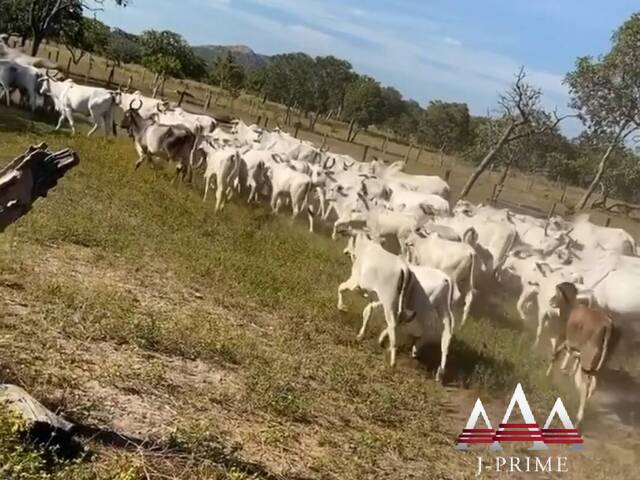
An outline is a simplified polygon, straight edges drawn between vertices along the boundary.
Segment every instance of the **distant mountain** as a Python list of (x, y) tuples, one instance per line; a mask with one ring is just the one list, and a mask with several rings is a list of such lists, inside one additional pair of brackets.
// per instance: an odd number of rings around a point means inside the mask
[(264, 66), (269, 62), (270, 56), (258, 54), (247, 46), (243, 45), (222, 46), (220, 45), (204, 45), (202, 46), (194, 46), (193, 48), (196, 54), (208, 63), (212, 63), (218, 58), (231, 52), (236, 62), (244, 67), (248, 70), (254, 70)]

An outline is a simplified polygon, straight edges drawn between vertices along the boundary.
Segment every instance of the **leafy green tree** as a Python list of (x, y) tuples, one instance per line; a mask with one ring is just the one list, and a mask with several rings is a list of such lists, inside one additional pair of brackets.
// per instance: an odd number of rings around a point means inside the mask
[(162, 77), (171, 76), (178, 78), (202, 79), (206, 74), (206, 67), (204, 63), (194, 52), (188, 43), (179, 34), (169, 31), (161, 31), (149, 30), (142, 33), (140, 40), (143, 65)]
[(339, 59), (333, 56), (315, 57), (315, 63), (312, 77), (309, 79), (312, 84), (313, 98), (313, 105), (311, 109), (316, 113), (310, 117), (310, 126), (313, 130), (319, 116), (331, 112), (338, 114), (342, 111), (347, 87), (356, 77), (351, 64), (347, 61)]
[(373, 78), (366, 76), (361, 76), (347, 86), (344, 104), (343, 117), (350, 122), (347, 137), (348, 141), (353, 142), (360, 131), (368, 129), (371, 126), (380, 123), (385, 120), (384, 101), (382, 90), (379, 83)]
[(424, 137), (424, 140), (430, 145), (437, 148), (443, 152), (447, 150), (459, 150), (466, 146), (470, 139), (470, 116), (468, 108), (465, 103), (449, 103), (435, 100), (437, 101), (431, 101), (425, 110), (420, 123), (420, 130)]
[[(47, 38), (59, 36), (62, 28), (74, 19), (79, 20), (82, 14), (88, 11), (96, 11), (101, 9), (106, 0), (14, 0), (9, 2), (10, 10), (21, 10), (26, 17), (26, 23), (21, 22), (21, 26), (28, 25), (29, 29), (28, 35), (32, 41), (31, 54), (36, 56), (43, 41)], [(118, 5), (125, 6), (129, 0), (112, 0)]]
[(230, 93), (237, 92), (244, 84), (246, 76), (244, 68), (240, 64), (236, 63), (232, 54), (229, 50), (226, 55), (215, 60), (211, 77), (215, 84), (219, 86), (224, 90)]
[(64, 44), (66, 49), (70, 52), (73, 63), (76, 64), (81, 60), (86, 53), (105, 54), (105, 50), (110, 40), (111, 33), (109, 27), (97, 20), (80, 15), (79, 18), (71, 17), (67, 18), (63, 23), (60, 34), (59, 41)]
[(20, 37), (22, 42), (23, 47), (27, 39), (31, 33), (31, 27), (29, 23), (29, 0), (0, 0), (0, 32), (13, 34)]
[(111, 31), (107, 47), (104, 53), (107, 58), (119, 64), (134, 63), (142, 63), (142, 49), (137, 37), (122, 30), (116, 28)]
[(628, 137), (640, 128), (640, 46), (640, 14), (634, 14), (618, 30), (612, 37), (612, 48), (605, 56), (597, 58), (583, 56), (577, 60), (575, 70), (569, 73), (566, 78), (571, 96), (571, 106), (579, 112), (579, 116), (589, 131), (606, 140), (596, 174), (576, 208), (584, 208), (605, 174), (609, 158), (617, 147), (623, 144)]

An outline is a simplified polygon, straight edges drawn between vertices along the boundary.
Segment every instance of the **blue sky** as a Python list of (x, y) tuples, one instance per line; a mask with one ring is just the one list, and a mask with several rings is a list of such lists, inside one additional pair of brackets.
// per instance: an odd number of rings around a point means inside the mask
[[(603, 53), (608, 47), (611, 34), (640, 5), (630, 0), (437, 0), (132, 0), (132, 5), (124, 9), (109, 6), (97, 17), (107, 23), (135, 33), (148, 29), (168, 29), (180, 33), (192, 44), (246, 44), (259, 53), (271, 54), (301, 50), (312, 55), (332, 54), (350, 60), (357, 71), (374, 76), (384, 84), (396, 86), (405, 96), (423, 103), (433, 99), (468, 102), (473, 113), (482, 114), (495, 105), (498, 91), (502, 91), (522, 64), (527, 68), (531, 82), (543, 89), (545, 106), (566, 109), (567, 94), (562, 82), (565, 73), (571, 69), (577, 56)], [(570, 134), (579, 127), (567, 126)]]

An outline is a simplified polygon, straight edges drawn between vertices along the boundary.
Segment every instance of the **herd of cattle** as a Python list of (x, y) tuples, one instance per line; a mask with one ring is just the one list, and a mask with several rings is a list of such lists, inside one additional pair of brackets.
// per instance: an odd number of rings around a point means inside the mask
[(405, 174), (402, 161), (391, 164), (378, 160), (359, 162), (347, 155), (333, 153), (293, 137), (278, 129), (268, 131), (238, 120), (223, 126), (207, 115), (195, 115), (165, 101), (143, 96), (140, 92), (129, 93), (79, 85), (71, 80), (58, 80), (33, 59), (0, 43), (0, 94), (4, 88), (7, 100), (15, 89), (33, 110), (47, 97), (59, 114), (58, 129), (66, 119), (74, 131), (74, 115), (90, 118), (94, 125), (89, 136), (102, 124), (106, 135), (115, 134), (114, 115), (121, 118), (120, 127), (128, 133), (138, 154), (136, 168), (146, 160), (164, 158), (174, 162), (183, 181), (190, 181), (195, 172), (204, 172), (204, 200), (214, 187), (216, 212), (232, 197), (244, 195), (249, 203), (266, 199), (275, 213), (290, 207), (293, 216), (306, 215), (311, 233), (317, 220), (333, 227), (333, 238), (347, 237), (345, 252), (353, 262), (350, 277), (338, 287), (338, 309), (345, 311), (344, 292), (358, 290), (371, 302), (364, 308), (358, 339), (363, 337), (374, 310), (381, 310), (387, 325), (378, 337), (381, 345), (388, 340), (391, 366), (395, 364), (399, 336), (412, 338), (412, 356), (428, 343), (440, 342), (441, 359), (436, 378), (443, 378), (450, 343), (458, 322), (464, 324), (478, 295), (487, 299), (499, 292), (520, 292), (516, 306), (523, 323), (536, 325), (535, 347), (545, 329), (551, 341), (554, 361), (564, 351), (563, 372), (573, 374), (580, 393), (578, 422), (582, 419), (586, 400), (595, 390), (596, 374), (611, 347), (612, 318), (627, 343), (633, 347), (640, 333), (640, 260), (634, 238), (624, 230), (595, 225), (585, 216), (542, 219), (460, 200), (451, 208), (449, 185), (439, 177)]

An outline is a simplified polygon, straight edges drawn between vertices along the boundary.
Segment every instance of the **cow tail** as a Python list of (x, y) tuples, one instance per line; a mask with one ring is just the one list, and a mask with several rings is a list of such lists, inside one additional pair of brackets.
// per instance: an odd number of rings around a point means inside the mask
[(471, 291), (475, 291), (475, 284), (474, 286), (476, 274), (477, 256), (475, 252), (474, 251), (471, 255), (471, 261), (470, 276), (469, 285), (471, 289)]
[(400, 277), (398, 283), (397, 289), (398, 293), (398, 299), (397, 314), (399, 317), (405, 309), (406, 298), (410, 284), (411, 274), (409, 267), (405, 265), (401, 270)]
[(449, 276), (447, 279), (448, 292), (447, 293), (447, 311), (451, 320), (451, 332), (453, 332), (455, 325), (455, 318), (452, 307), (454, 300), (455, 288), (455, 284)]

